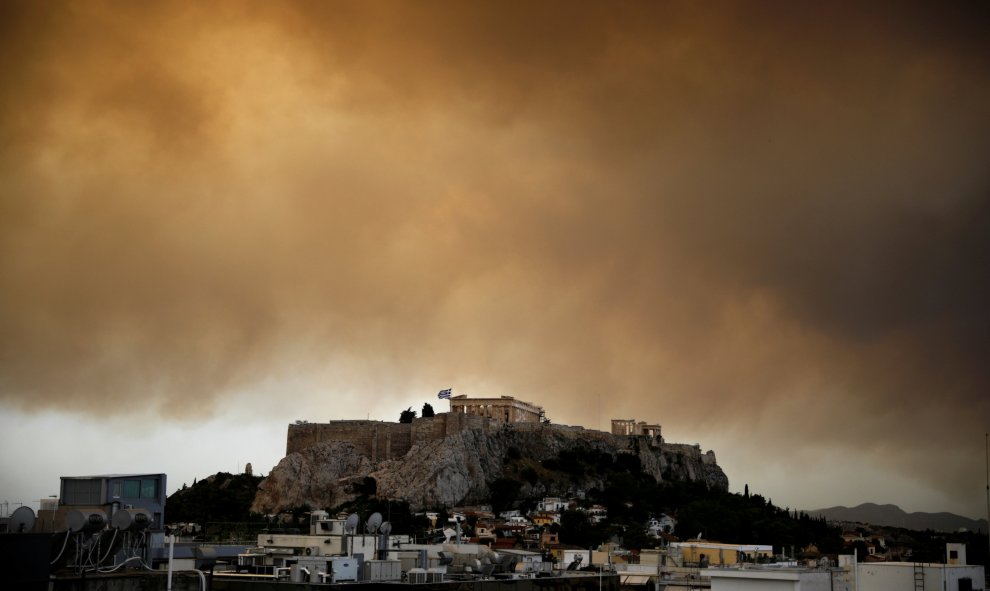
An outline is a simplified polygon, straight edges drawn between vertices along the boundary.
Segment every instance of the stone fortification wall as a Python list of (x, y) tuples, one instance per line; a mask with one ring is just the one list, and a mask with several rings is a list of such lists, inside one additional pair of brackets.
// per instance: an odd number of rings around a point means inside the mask
[(592, 429), (587, 429), (581, 426), (574, 426), (559, 424), (521, 423), (511, 423), (510, 430), (521, 433), (541, 433), (545, 434), (552, 433), (568, 441), (582, 440), (588, 442), (599, 442), (610, 446), (627, 447), (632, 438), (616, 436), (609, 433)]
[(375, 461), (404, 456), (412, 446), (411, 439), (412, 425), (379, 421), (361, 420), (349, 420), (324, 423), (312, 423), (290, 424), (288, 428), (286, 455), (326, 442), (344, 442), (351, 443), (357, 452)]
[[(495, 419), (463, 413), (440, 413), (433, 419), (438, 419), (442, 421), (444, 425), (444, 436), (452, 435), (470, 429), (478, 429), (487, 433), (492, 433), (496, 431), (501, 427), (501, 423)], [(427, 421), (431, 419), (418, 419), (422, 421)]]
[(369, 458), (373, 463), (403, 457), (415, 445), (441, 440), (448, 436), (469, 429), (478, 429), (489, 434), (498, 429), (499, 423), (493, 419), (460, 413), (440, 413), (433, 417), (414, 419), (412, 423), (401, 423), (365, 420), (346, 420), (323, 423), (298, 423), (288, 425), (286, 456), (325, 442), (343, 442), (352, 444), (356, 452)]

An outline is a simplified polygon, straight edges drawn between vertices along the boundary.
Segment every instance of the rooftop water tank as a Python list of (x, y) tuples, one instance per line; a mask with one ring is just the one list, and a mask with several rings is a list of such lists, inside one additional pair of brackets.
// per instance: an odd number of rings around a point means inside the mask
[(139, 508), (123, 508), (117, 510), (114, 514), (111, 522), (113, 527), (125, 531), (138, 531), (149, 528), (151, 524), (151, 518), (150, 514), (147, 510)]
[(103, 529), (107, 526), (107, 521), (105, 513), (98, 509), (72, 509), (66, 512), (65, 519), (66, 528), (70, 531), (76, 532), (93, 533)]

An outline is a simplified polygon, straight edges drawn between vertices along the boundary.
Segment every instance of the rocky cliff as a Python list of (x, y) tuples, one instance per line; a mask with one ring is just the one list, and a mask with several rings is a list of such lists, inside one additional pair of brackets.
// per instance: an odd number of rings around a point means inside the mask
[[(496, 429), (468, 428), (441, 438), (415, 444), (401, 457), (374, 462), (348, 441), (323, 441), (288, 454), (260, 485), (251, 510), (271, 513), (306, 504), (315, 507), (333, 507), (373, 490), (381, 497), (407, 500), (413, 510), (486, 502), (489, 497), (489, 484), (503, 476), (507, 455), (541, 461), (555, 458), (565, 451), (581, 453), (593, 450), (616, 457), (619, 453), (637, 455), (642, 469), (656, 480), (701, 481), (714, 488), (727, 489), (728, 481), (711, 451), (703, 454), (698, 446), (652, 442), (644, 437), (616, 436), (606, 433), (558, 425), (517, 425), (505, 424)], [(540, 480), (524, 485), (523, 494), (535, 496), (563, 494), (576, 484)], [(580, 488), (601, 487), (602, 483), (590, 478), (575, 485)]]

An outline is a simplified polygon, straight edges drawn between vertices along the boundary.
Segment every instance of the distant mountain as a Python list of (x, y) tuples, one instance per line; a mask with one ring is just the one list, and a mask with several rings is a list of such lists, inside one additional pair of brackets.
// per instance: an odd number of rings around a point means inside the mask
[(854, 507), (838, 506), (806, 512), (813, 517), (824, 516), (828, 521), (859, 522), (879, 526), (899, 527), (914, 530), (930, 530), (945, 532), (954, 532), (964, 528), (971, 531), (987, 531), (987, 519), (976, 520), (946, 512), (934, 513), (917, 512), (909, 513), (892, 504), (879, 505), (874, 503), (865, 503)]

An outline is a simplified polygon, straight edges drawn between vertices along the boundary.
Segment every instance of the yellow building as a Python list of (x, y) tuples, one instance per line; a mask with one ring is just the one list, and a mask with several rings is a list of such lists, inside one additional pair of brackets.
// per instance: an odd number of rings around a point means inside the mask
[(555, 519), (553, 515), (548, 513), (536, 513), (538, 514), (531, 515), (530, 518), (533, 523), (538, 526), (548, 526), (554, 523)]
[(682, 565), (698, 565), (705, 559), (708, 565), (714, 566), (721, 565), (732, 565), (744, 562), (752, 563), (758, 560), (772, 557), (773, 549), (771, 545), (729, 544), (700, 540), (684, 542), (671, 542), (670, 551), (672, 555), (680, 554)]

